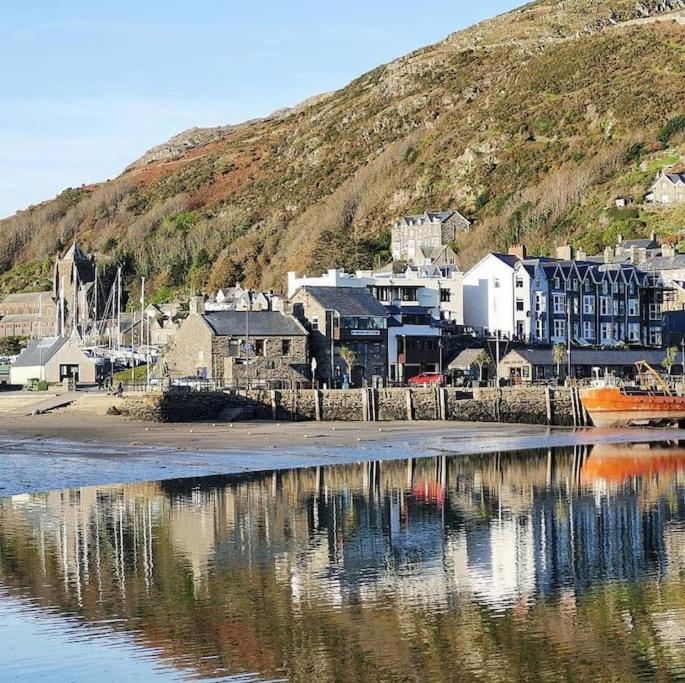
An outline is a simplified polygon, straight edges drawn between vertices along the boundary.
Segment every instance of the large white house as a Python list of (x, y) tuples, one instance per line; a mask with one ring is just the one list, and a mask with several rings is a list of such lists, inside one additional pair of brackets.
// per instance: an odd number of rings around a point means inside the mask
[(513, 254), (490, 253), (464, 274), (463, 283), (464, 311), (464, 324), (482, 333), (494, 335), (498, 333), (505, 338), (515, 337), (517, 328), (516, 305), (516, 267), (520, 260), (518, 256)]

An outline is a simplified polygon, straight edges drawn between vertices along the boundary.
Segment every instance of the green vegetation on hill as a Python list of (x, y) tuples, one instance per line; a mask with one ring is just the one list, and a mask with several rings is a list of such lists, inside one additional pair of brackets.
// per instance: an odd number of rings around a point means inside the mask
[[(621, 233), (633, 237), (653, 230), (676, 236), (684, 226), (682, 209), (655, 210), (640, 205), (658, 170), (685, 162), (683, 90), (685, 85), (685, 27), (669, 22), (620, 24), (641, 16), (632, 0), (545, 0), (481, 24), (365, 74), (341, 90), (315, 99), (289, 112), (238, 127), (194, 132), (201, 146), (183, 145), (183, 134), (161, 151), (133, 164), (120, 178), (100, 185), (65, 191), (57, 198), (0, 222), (0, 271), (9, 270), (0, 282), (3, 291), (30, 286), (21, 269), (31, 269), (77, 234), (87, 247), (98, 250), (107, 263), (124, 262), (129, 280), (145, 274), (151, 289), (162, 287), (166, 295), (182, 289), (214, 288), (239, 282), (283, 289), (286, 271), (367, 266), (387, 257), (388, 225), (399, 215), (431, 209), (454, 207), (476, 219), (474, 231), (455, 245), (466, 267), (486, 251), (523, 241), (539, 253), (550, 253), (556, 243), (569, 240), (594, 252)], [(612, 208), (618, 195), (634, 200), (626, 211)], [(646, 1), (641, 9), (656, 13), (663, 4)]]

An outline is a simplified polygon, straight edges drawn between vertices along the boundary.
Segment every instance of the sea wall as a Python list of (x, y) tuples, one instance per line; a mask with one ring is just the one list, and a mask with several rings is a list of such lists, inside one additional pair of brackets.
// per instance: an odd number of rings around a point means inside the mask
[(517, 387), (500, 389), (476, 389), (472, 394), (449, 388), (405, 389), (299, 390), (254, 390), (236, 393), (166, 393), (131, 395), (122, 401), (117, 410), (121, 414), (137, 419), (162, 422), (209, 420), (265, 419), (288, 421), (360, 421), (443, 420), (467, 422), (495, 422), (568, 426), (585, 424), (586, 420), (570, 388)]

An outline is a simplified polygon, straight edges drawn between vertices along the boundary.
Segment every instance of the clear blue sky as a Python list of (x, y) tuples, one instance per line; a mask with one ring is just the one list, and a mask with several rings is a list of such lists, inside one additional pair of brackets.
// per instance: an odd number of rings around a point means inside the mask
[(317, 93), (339, 88), (361, 73), (473, 23), (521, 4), (521, 0), (482, 0), (477, 4), (452, 0), (295, 0), (289, 3), (282, 0), (118, 0), (112, 3), (89, 0), (37, 0), (4, 4), (0, 48), (0, 217), (57, 194), (63, 188), (113, 177), (148, 148), (189, 127), (229, 124), (264, 115)]

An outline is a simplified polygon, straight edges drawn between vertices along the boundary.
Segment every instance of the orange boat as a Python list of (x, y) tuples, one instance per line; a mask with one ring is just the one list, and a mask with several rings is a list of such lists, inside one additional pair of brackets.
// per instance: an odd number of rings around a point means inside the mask
[(685, 422), (685, 396), (675, 396), (661, 376), (645, 362), (636, 364), (642, 386), (648, 388), (612, 386), (600, 383), (592, 387), (580, 390), (580, 400), (596, 427), (646, 426), (678, 425)]

